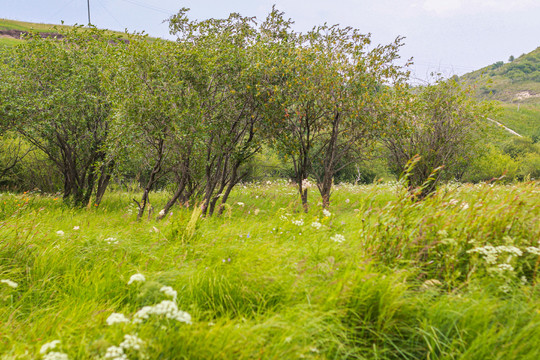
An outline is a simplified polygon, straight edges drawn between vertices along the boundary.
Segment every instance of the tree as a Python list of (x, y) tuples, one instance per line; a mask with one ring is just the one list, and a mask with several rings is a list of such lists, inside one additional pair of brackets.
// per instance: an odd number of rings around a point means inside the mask
[[(477, 101), (471, 96), (472, 88), (462, 86), (451, 79), (438, 81), (434, 84), (418, 89), (397, 88), (394, 94), (394, 101), (387, 107), (389, 120), (383, 140), (390, 154), (390, 164), (396, 173), (406, 176), (410, 192), (418, 199), (422, 199), (434, 191), (440, 180), (452, 178), (458, 173), (462, 174), (470, 162), (474, 147), (479, 143), (482, 120), (493, 109), (490, 103)], [(410, 159), (414, 159), (414, 166), (410, 166)]]
[(105, 47), (114, 46), (114, 40), (96, 29), (84, 30), (76, 27), (64, 34), (62, 40), (42, 38), (38, 35), (34, 35), (4, 55), (0, 72), (2, 80), (0, 116), (29, 142), (45, 153), (63, 175), (64, 183), (64, 200), (78, 206), (87, 205), (95, 189), (96, 191), (95, 204), (99, 203), (110, 178), (110, 164), (102, 164), (106, 156), (103, 146), (109, 129), (108, 119), (110, 108), (98, 74), (102, 71), (102, 58)]
[(185, 60), (188, 54), (181, 45), (169, 41), (157, 40), (150, 42), (146, 37), (134, 35), (129, 37), (129, 43), (124, 46), (113, 49), (109, 57), (111, 61), (110, 72), (105, 74), (104, 79), (113, 102), (115, 115), (112, 119), (112, 130), (109, 137), (110, 151), (123, 151), (123, 158), (136, 157), (142, 168), (147, 172), (140, 202), (134, 199), (138, 206), (138, 220), (142, 217), (149, 199), (149, 194), (160, 179), (172, 172), (175, 176), (177, 190), (164, 212), (168, 211), (184, 191), (189, 177), (190, 166), (186, 164), (191, 157), (192, 149), (201, 131), (198, 127), (198, 119), (193, 119), (193, 113), (198, 114), (198, 98), (189, 82), (191, 65)]
[(189, 81), (198, 98), (198, 114), (197, 120), (201, 125), (201, 133), (200, 144), (203, 148), (203, 157), (200, 162), (203, 168), (202, 213), (212, 215), (219, 200), (224, 205), (233, 187), (248, 173), (241, 171), (241, 167), (251, 158), (260, 147), (257, 143), (257, 124), (260, 120), (258, 105), (253, 95), (253, 87), (257, 77), (257, 71), (252, 67), (251, 48), (255, 40), (256, 31), (253, 26), (253, 19), (232, 14), (226, 19), (212, 19), (204, 21), (189, 21), (186, 15), (186, 8), (170, 19), (170, 32), (178, 37), (177, 43), (189, 49), (189, 65), (192, 69)]
[(401, 37), (388, 46), (378, 46), (370, 50), (370, 36), (361, 34), (357, 29), (334, 26), (319, 26), (305, 34), (294, 33), (291, 29), (291, 22), (283, 20), (282, 15), (274, 9), (263, 27), (273, 30), (274, 35), (266, 35), (270, 57), (268, 61), (264, 95), (268, 98), (266, 115), (273, 137), (273, 144), (281, 154), (291, 158), (294, 166), (294, 174), (304, 209), (308, 210), (306, 180), (311, 175), (315, 175), (325, 208), (329, 205), (333, 177), (343, 167), (365, 156), (365, 150), (373, 140), (375, 132), (382, 124), (378, 111), (379, 104), (385, 97), (386, 86), (404, 80), (407, 75), (391, 63), (398, 58), (398, 50), (401, 45)]

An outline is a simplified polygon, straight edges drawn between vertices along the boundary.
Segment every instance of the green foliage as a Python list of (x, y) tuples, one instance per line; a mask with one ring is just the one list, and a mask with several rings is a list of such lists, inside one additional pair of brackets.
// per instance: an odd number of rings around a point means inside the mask
[(419, 194), (420, 199), (434, 191), (439, 180), (460, 179), (481, 144), (481, 131), (484, 126), (483, 120), (492, 110), (492, 104), (485, 102), (479, 102), (470, 96), (471, 87), (463, 86), (453, 80), (438, 81), (438, 82), (420, 89), (418, 95), (406, 90), (402, 94), (396, 89), (393, 103), (388, 106), (389, 121), (383, 141), (388, 150), (392, 169), (398, 174), (404, 174), (410, 190), (420, 189)]
[(54, 39), (43, 39), (37, 34), (32, 35), (28, 40), (10, 50), (1, 53), (0, 70), (2, 77), (0, 115), (4, 126), (11, 128), (46, 155), (63, 176), (64, 184), (64, 198), (78, 206), (86, 205), (91, 197), (97, 183), (102, 184), (103, 169), (99, 180), (96, 169), (105, 156), (102, 149), (108, 130), (108, 117), (110, 108), (100, 82), (99, 74), (102, 68), (103, 50), (110, 39), (98, 30), (84, 31), (74, 28), (67, 33), (62, 41)]
[(504, 175), (505, 181), (512, 181), (518, 173), (519, 163), (509, 155), (504, 153), (492, 144), (487, 144), (483, 149), (482, 154), (476, 159), (472, 163), (470, 167), (465, 174), (463, 180), (469, 182), (489, 181), (493, 179), (499, 178)]

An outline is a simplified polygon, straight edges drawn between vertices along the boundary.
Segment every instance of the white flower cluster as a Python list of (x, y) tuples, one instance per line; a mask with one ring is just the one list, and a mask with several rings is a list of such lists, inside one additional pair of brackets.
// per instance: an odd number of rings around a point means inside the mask
[(511, 256), (515, 256), (519, 257), (522, 256), (522, 251), (518, 248), (514, 246), (510, 246), (504, 245), (494, 247), (488, 243), (486, 246), (472, 249), (467, 251), (469, 253), (473, 253), (475, 252), (481, 254), (486, 262), (492, 265), (496, 264), (499, 255), (506, 253)]
[(132, 349), (137, 351), (141, 351), (143, 346), (145, 345), (144, 341), (136, 335), (126, 334), (124, 336), (124, 341), (121, 342), (119, 346), (112, 346), (108, 347), (104, 356), (104, 359), (117, 360), (128, 360), (127, 356), (124, 352), (124, 350)]
[(112, 313), (107, 319), (106, 321), (109, 326), (119, 323), (129, 323), (130, 321), (126, 316), (120, 313)]
[(58, 340), (53, 340), (53, 341), (43, 344), (40, 350), (40, 354), (44, 354), (53, 349), (62, 341)]
[(69, 358), (67, 354), (59, 352), (50, 352), (43, 356), (43, 360), (68, 360)]
[(304, 179), (302, 182), (302, 189), (308, 189), (312, 187), (313, 186), (311, 182), (308, 179)]
[(528, 247), (527, 246), (526, 251), (534, 255), (540, 256), (540, 246), (538, 247)]
[(316, 229), (318, 229), (323, 225), (319, 222), (315, 221), (316, 222), (312, 222), (311, 226)]
[(131, 276), (129, 282), (128, 280), (128, 285), (130, 285), (135, 282), (144, 282), (146, 280), (144, 275), (139, 273), (138, 273)]
[(124, 352), (123, 348), (118, 346), (112, 346), (108, 347), (104, 356), (104, 359), (119, 360), (128, 360), (127, 356)]
[(340, 234), (335, 234), (337, 235), (332, 236), (330, 239), (334, 241), (334, 242), (341, 243), (345, 241), (345, 237), (344, 236)]
[(301, 220), (292, 220), (292, 223), (295, 225), (299, 226), (303, 226), (304, 224), (304, 223), (303, 219), (299, 219)]
[(135, 313), (133, 321), (135, 323), (141, 323), (146, 320), (152, 315), (161, 316), (189, 324), (191, 324), (191, 316), (186, 312), (179, 310), (177, 304), (173, 301), (165, 300), (160, 303), (153, 306), (145, 306)]
[(120, 345), (120, 347), (127, 350), (127, 349), (131, 349), (135, 350), (140, 351), (141, 349), (144, 345), (145, 344), (143, 340), (141, 339), (136, 335), (125, 334), (124, 336), (124, 340)]
[(107, 238), (103, 240), (109, 244), (109, 245), (114, 244), (118, 244), (119, 242), (116, 238), (112, 237), (109, 238)]
[(172, 297), (174, 302), (177, 298), (177, 291), (172, 288), (173, 287), (168, 286), (164, 286), (159, 290), (162, 292), (166, 295)]
[(46, 343), (41, 347), (40, 352), (43, 356), (43, 360), (68, 360), (68, 355), (64, 353), (55, 351), (51, 352), (48, 351), (56, 348), (56, 347), (60, 342), (60, 340), (53, 340), (53, 341)]
[(59, 236), (64, 236), (65, 233), (63, 232), (65, 231), (59, 230), (55, 233)]
[(332, 215), (331, 212), (326, 209), (322, 209), (324, 210), (322, 211), (324, 216), (326, 217), (330, 217)]
[(505, 263), (501, 264), (499, 264), (497, 268), (500, 272), (508, 271), (512, 272), (514, 269), (514, 267), (512, 265)]
[(244, 207), (246, 205), (242, 202), (237, 202), (237, 205), (241, 207)]
[(17, 288), (18, 287), (18, 283), (15, 282), (11, 280), (7, 279), (2, 279), (1, 281), (0, 279), (0, 283), (4, 283), (13, 288)]

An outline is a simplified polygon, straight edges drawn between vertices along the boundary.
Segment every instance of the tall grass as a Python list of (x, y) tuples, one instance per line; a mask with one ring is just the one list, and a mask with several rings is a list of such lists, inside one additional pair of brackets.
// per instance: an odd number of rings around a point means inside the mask
[[(37, 194), (1, 194), (0, 199), (0, 278), (17, 282), (17, 288), (0, 282), (0, 359), (41, 359), (40, 346), (55, 339), (62, 340), (55, 350), (68, 354), (70, 359), (103, 359), (109, 347), (122, 343), (125, 334), (135, 334), (145, 342), (140, 350), (124, 349), (129, 359), (461, 359), (540, 359), (540, 292), (537, 284), (539, 256), (531, 248), (540, 247), (540, 187), (538, 183), (511, 185), (448, 185), (423, 202), (411, 202), (397, 184), (360, 186), (340, 185), (335, 188), (329, 215), (322, 212), (313, 193), (310, 211), (304, 214), (294, 187), (284, 182), (242, 185), (232, 195), (229, 208), (222, 217), (202, 218), (192, 209), (179, 208), (159, 223), (152, 216), (137, 223), (130, 193), (112, 192), (99, 208), (73, 210), (54, 197)], [(156, 315), (141, 323), (107, 325), (106, 320), (114, 311), (132, 319), (139, 309), (169, 299), (160, 289), (169, 285), (178, 292), (177, 307), (191, 314), (192, 325)], [(501, 251), (493, 264), (477, 250), (490, 245)], [(165, 194), (156, 193), (152, 199), (156, 208), (167, 200)], [(127, 284), (132, 274), (144, 274), (147, 281)], [(522, 256), (509, 256), (504, 249), (520, 249)], [(341, 234), (344, 242), (333, 241)]]

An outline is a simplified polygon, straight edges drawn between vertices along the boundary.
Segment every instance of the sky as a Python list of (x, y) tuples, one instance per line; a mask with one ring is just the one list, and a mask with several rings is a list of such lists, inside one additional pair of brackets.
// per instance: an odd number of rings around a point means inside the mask
[(377, 44), (389, 44), (398, 36), (405, 36), (404, 45), (400, 51), (403, 63), (413, 57), (412, 76), (421, 82), (430, 79), (430, 73), (437, 72), (445, 76), (460, 75), (500, 61), (507, 61), (511, 55), (516, 57), (540, 47), (540, 0), (312, 0), (200, 0), (194, 1), (158, 0), (0, 0), (0, 18), (33, 22), (58, 24), (62, 21), (68, 25), (88, 23), (87, 2), (89, 1), (91, 21), (96, 27), (122, 31), (144, 31), (151, 36), (169, 38), (168, 27), (164, 21), (183, 7), (190, 8), (189, 17), (193, 19), (224, 18), (233, 12), (263, 20), (274, 5), (295, 23), (294, 28), (298, 31), (305, 31), (324, 23), (355, 27), (364, 33), (371, 33), (373, 42)]

